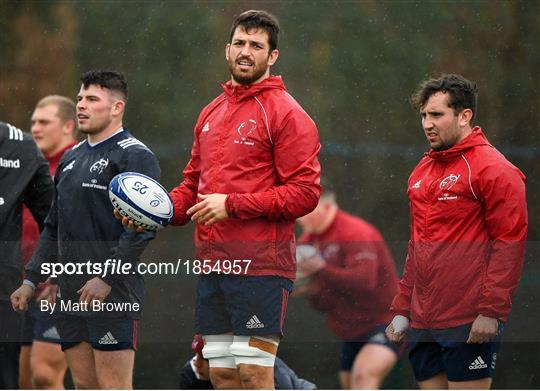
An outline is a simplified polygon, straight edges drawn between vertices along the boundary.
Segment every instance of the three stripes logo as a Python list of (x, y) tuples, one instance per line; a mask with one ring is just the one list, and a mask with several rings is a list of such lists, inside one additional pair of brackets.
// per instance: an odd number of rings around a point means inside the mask
[(60, 339), (60, 336), (56, 327), (54, 326), (52, 326), (52, 327), (48, 329), (43, 333), (43, 337), (51, 339), (58, 340)]
[(261, 322), (256, 315), (253, 315), (250, 319), (246, 324), (246, 328), (250, 329), (263, 328), (265, 327), (264, 323)]
[(14, 125), (7, 124), (7, 125), (9, 129), (9, 140), (22, 141), (23, 139), (23, 134), (21, 130), (13, 126)]
[(142, 142), (135, 138), (128, 138), (118, 142), (117, 144), (124, 149), (134, 145), (141, 145), (145, 147), (146, 147), (146, 145), (142, 143)]
[(469, 368), (471, 370), (482, 369), (487, 368), (487, 365), (479, 355), (470, 365)]
[(103, 345), (108, 344), (106, 345), (114, 344), (118, 344), (118, 342), (114, 337), (110, 331), (109, 330), (98, 342), (98, 343)]

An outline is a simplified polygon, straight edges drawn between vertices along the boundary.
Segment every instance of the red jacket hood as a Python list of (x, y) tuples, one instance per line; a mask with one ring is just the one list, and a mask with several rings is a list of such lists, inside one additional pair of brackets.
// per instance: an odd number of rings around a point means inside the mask
[(437, 160), (441, 160), (452, 159), (460, 156), (467, 150), (473, 147), (483, 145), (491, 145), (479, 126), (473, 128), (471, 133), (466, 137), (462, 140), (447, 150), (441, 151), (437, 151), (431, 150), (425, 154), (431, 158)]
[(258, 94), (262, 91), (272, 89), (279, 89), (287, 91), (281, 76), (271, 76), (258, 83), (247, 85), (248, 86), (240, 85), (232, 85), (231, 81), (221, 84), (229, 100), (240, 101)]

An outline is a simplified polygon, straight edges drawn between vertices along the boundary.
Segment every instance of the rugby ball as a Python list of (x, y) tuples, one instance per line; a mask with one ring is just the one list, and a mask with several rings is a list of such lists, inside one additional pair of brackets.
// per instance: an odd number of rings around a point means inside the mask
[(119, 174), (112, 178), (109, 185), (109, 197), (112, 204), (119, 212), (123, 216), (128, 217), (147, 230), (156, 230), (164, 227), (169, 224), (173, 216), (173, 206), (172, 201), (167, 191), (155, 180), (145, 175), (134, 172), (125, 172)]

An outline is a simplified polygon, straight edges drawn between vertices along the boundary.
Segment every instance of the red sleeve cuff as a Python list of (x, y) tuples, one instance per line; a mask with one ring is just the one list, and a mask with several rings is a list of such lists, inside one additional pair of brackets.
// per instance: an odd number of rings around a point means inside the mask
[(229, 218), (236, 218), (236, 209), (234, 205), (234, 200), (236, 197), (236, 193), (232, 193), (232, 194), (227, 195), (225, 202), (225, 207)]

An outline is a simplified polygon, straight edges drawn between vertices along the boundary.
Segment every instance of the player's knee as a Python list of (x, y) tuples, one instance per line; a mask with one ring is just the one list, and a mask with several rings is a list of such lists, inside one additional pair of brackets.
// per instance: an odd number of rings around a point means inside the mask
[(255, 366), (257, 365), (240, 364), (238, 367), (240, 381), (243, 388), (246, 389), (268, 389), (273, 388), (274, 383), (273, 376), (273, 368), (267, 367)]
[(239, 371), (239, 375), (242, 386), (246, 389), (257, 389), (268, 388), (273, 385), (273, 369), (278, 346), (278, 342), (270, 338), (241, 336), (235, 336), (232, 344), (230, 350), (233, 355)]
[(202, 351), (203, 357), (209, 360), (209, 368), (221, 368), (236, 369), (236, 364), (233, 355), (231, 354), (230, 347), (233, 341), (233, 335), (224, 334), (222, 335), (207, 335), (203, 336), (204, 344)]
[(226, 368), (210, 368), (210, 378), (211, 382), (215, 389), (223, 389), (238, 388), (238, 375), (236, 369)]
[(241, 364), (254, 365), (273, 368), (278, 347), (278, 342), (270, 338), (261, 337), (239, 336), (235, 336), (233, 344), (230, 347), (230, 351), (234, 358), (237, 366)]
[(55, 383), (54, 374), (48, 367), (43, 367), (41, 368), (34, 368), (32, 375), (32, 383), (35, 389), (50, 389), (55, 387)]
[(368, 367), (357, 368), (352, 374), (351, 377), (351, 388), (356, 389), (371, 389), (378, 388), (381, 379), (379, 375), (374, 371)]

